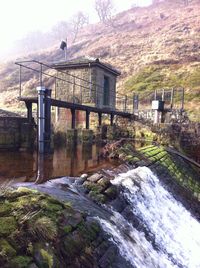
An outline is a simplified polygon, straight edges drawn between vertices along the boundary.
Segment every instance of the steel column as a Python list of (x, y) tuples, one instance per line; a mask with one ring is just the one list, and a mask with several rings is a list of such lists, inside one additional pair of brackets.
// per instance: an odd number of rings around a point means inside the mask
[(90, 113), (89, 111), (86, 111), (86, 129), (89, 129), (90, 123), (89, 125)]
[(98, 118), (99, 126), (103, 125), (102, 124), (102, 113), (98, 113)]
[(71, 109), (71, 113), (72, 117), (71, 120), (72, 118), (71, 123), (71, 128), (74, 129), (75, 129), (76, 122), (76, 118), (75, 109)]
[(110, 122), (111, 126), (113, 126), (114, 116), (113, 112), (112, 114), (111, 112), (110, 118)]
[(44, 154), (44, 142), (45, 124), (45, 106), (44, 102), (45, 96), (45, 88), (43, 87), (37, 87), (38, 95), (38, 152), (42, 154), (43, 152)]

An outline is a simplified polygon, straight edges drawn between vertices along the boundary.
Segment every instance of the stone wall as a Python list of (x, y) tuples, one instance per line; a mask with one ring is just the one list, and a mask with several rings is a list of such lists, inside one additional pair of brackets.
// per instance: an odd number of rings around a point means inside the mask
[(56, 86), (56, 91), (57, 98), (66, 101), (85, 104), (88, 105), (93, 105), (101, 107), (103, 106), (103, 100), (104, 80), (104, 76), (109, 77), (110, 101), (110, 107), (114, 108), (115, 106), (116, 77), (109, 72), (106, 71), (101, 68), (96, 67), (86, 68), (73, 69), (63, 72), (58, 72), (58, 77), (63, 80), (57, 79)]
[(26, 149), (31, 148), (34, 144), (35, 135), (34, 132), (34, 126), (28, 123), (27, 119), (26, 118), (14, 117), (0, 117), (0, 149), (12, 149), (10, 150)]
[(119, 173), (127, 172), (130, 169), (142, 166), (147, 166), (156, 174), (176, 199), (180, 200), (185, 207), (199, 219), (200, 219), (199, 207), (200, 195), (200, 183), (199, 179), (200, 175), (200, 169), (195, 166), (191, 162), (177, 154), (170, 152), (170, 150), (161, 146), (156, 146), (152, 145), (138, 149), (135, 148), (134, 143), (129, 143), (124, 140), (113, 143), (107, 144), (104, 150), (104, 154), (113, 159), (120, 160), (124, 163), (111, 172), (101, 171), (89, 177), (84, 178), (80, 184), (83, 183), (81, 187), (88, 196), (98, 203), (107, 203), (111, 202), (119, 208), (122, 214), (127, 205), (120, 202), (123, 201), (119, 198), (117, 185), (113, 185), (110, 181)]

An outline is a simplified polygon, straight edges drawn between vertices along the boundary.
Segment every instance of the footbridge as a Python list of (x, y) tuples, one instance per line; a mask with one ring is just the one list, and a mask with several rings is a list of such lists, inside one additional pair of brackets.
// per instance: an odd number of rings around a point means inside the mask
[[(70, 125), (71, 129), (76, 129), (76, 112), (81, 111), (85, 112), (85, 129), (90, 129), (90, 114), (94, 113), (98, 115), (98, 125), (102, 126), (102, 115), (107, 114), (110, 118), (110, 125), (113, 126), (115, 115), (132, 120), (142, 121), (143, 123), (157, 120), (157, 122), (165, 120), (168, 111), (177, 111), (182, 112), (184, 108), (184, 89), (175, 89), (150, 92), (147, 94), (134, 94), (130, 96), (116, 92), (115, 84), (112, 84), (112, 78), (120, 74), (117, 70), (113, 69), (109, 66), (102, 64), (97, 60), (89, 62), (87, 66), (85, 62), (78, 65), (72, 64), (69, 71), (68, 66), (49, 64), (34, 60), (28, 60), (26, 61), (19, 61), (15, 64), (19, 66), (19, 95), (18, 99), (26, 104), (28, 121), (33, 122), (33, 104), (37, 104), (37, 118), (38, 132), (39, 150), (42, 154), (45, 150), (45, 142), (47, 147), (49, 146), (51, 137), (51, 124), (52, 116), (51, 107), (55, 107), (55, 111), (54, 119), (58, 117), (60, 107), (70, 111), (70, 116), (66, 119), (71, 121)], [(101, 81), (97, 79), (99, 70), (106, 72)], [(77, 76), (77, 70), (78, 66), (82, 71)], [(84, 75), (87, 71), (89, 75), (87, 79)], [(157, 106), (152, 109), (152, 101), (156, 102), (153, 106)], [(175, 106), (175, 100), (178, 100), (178, 106)], [(165, 102), (165, 109), (162, 108)], [(178, 94), (178, 98), (174, 95)]]

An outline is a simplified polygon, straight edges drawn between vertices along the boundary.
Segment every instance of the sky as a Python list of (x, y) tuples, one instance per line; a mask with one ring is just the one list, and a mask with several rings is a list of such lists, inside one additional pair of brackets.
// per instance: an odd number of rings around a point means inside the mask
[[(95, 22), (97, 19), (94, 9), (94, 4), (95, 0), (1, 0), (0, 32), (1, 36), (0, 45), (0, 54), (4, 53), (12, 47), (13, 47), (15, 41), (20, 39), (24, 37), (28, 32), (36, 31), (38, 30), (43, 32), (49, 30), (59, 21), (63, 20), (67, 20), (74, 14), (79, 11), (85, 12), (89, 14), (90, 20), (91, 22)], [(113, 0), (114, 5), (117, 12), (122, 11), (128, 9), (135, 4), (141, 6), (150, 4), (152, 0)]]

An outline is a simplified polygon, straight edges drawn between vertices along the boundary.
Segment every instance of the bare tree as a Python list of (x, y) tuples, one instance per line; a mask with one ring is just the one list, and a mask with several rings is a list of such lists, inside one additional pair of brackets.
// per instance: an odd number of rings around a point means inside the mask
[(183, 4), (186, 6), (188, 6), (191, 1), (189, 0), (182, 0)]
[(75, 13), (71, 20), (71, 31), (73, 35), (72, 43), (74, 43), (75, 42), (78, 35), (80, 31), (83, 27), (89, 23), (89, 17), (88, 15), (83, 13), (84, 12), (78, 12), (76, 15)]
[(101, 22), (105, 22), (111, 19), (113, 11), (113, 5), (112, 0), (95, 0), (95, 9), (98, 15)]
[(51, 34), (54, 40), (59, 40), (66, 39), (67, 35), (70, 30), (71, 26), (70, 26), (69, 22), (65, 21), (61, 21), (57, 23), (52, 29)]

